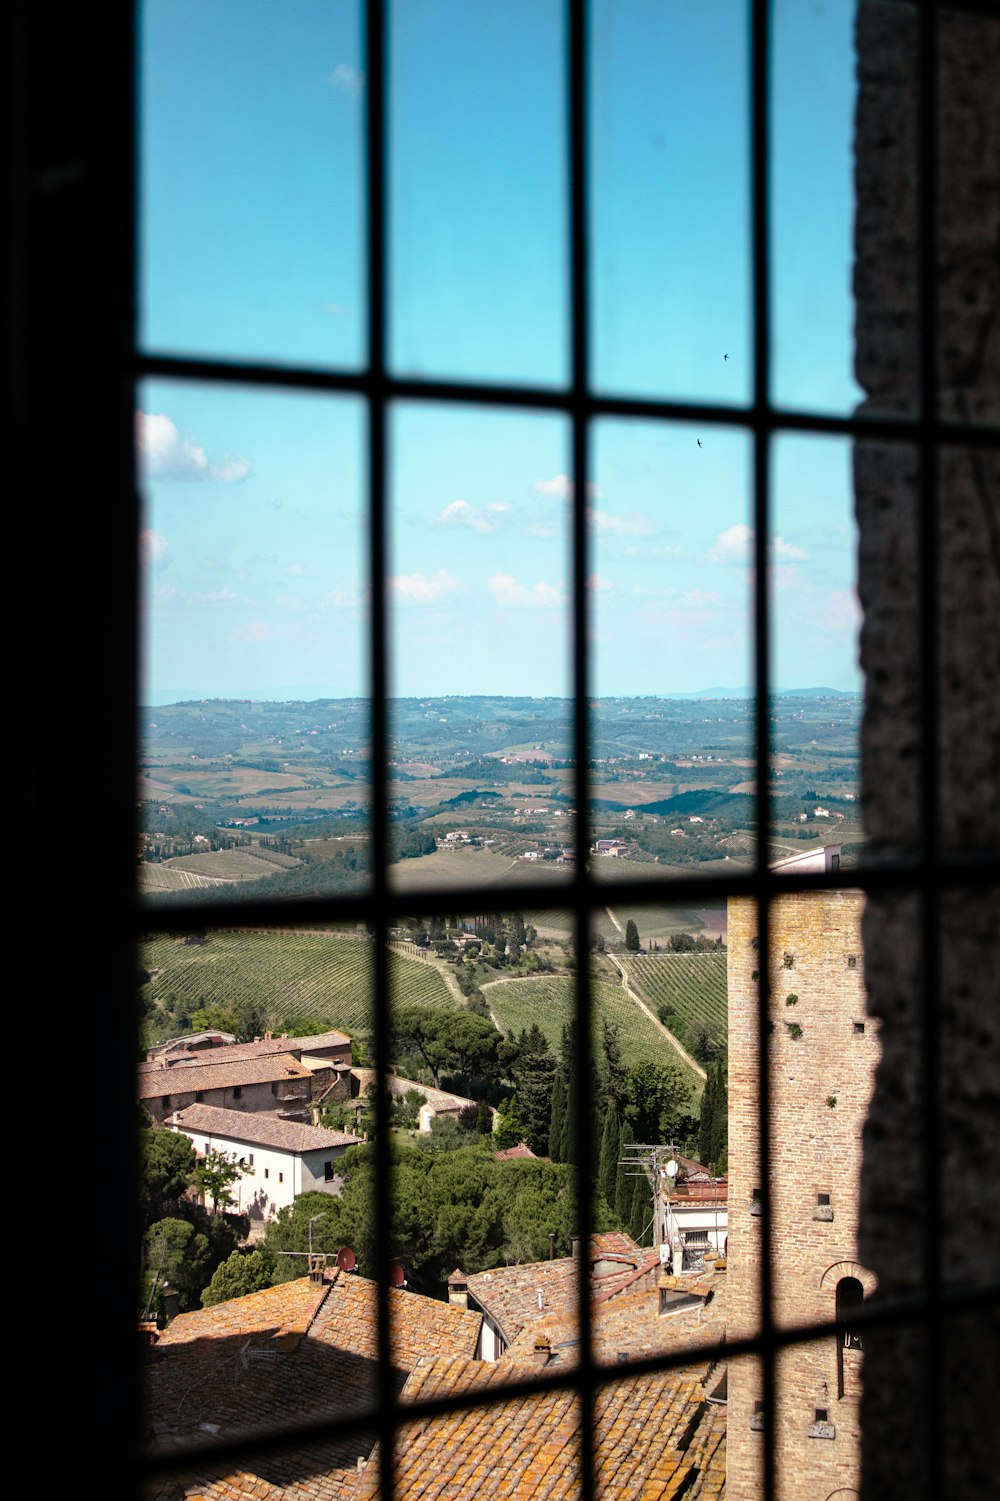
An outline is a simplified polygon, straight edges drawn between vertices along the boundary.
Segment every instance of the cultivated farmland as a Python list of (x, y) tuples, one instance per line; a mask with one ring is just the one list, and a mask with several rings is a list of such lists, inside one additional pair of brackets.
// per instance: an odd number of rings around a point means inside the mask
[(646, 1000), (658, 1016), (665, 1007), (664, 1018), (667, 1026), (693, 1054), (702, 1034), (711, 1043), (724, 1048), (727, 1040), (727, 1001), (726, 954), (721, 953), (663, 953), (648, 955), (616, 955), (627, 971), (630, 985)]
[[(554, 1051), (558, 1049), (563, 1027), (571, 1018), (574, 983), (572, 977), (539, 977), (486, 983), (482, 988), (492, 1012), (504, 1033), (522, 1031), (537, 1022)], [(681, 1068), (695, 1089), (700, 1091), (700, 1080), (686, 1066), (676, 1051), (655, 1025), (621, 986), (598, 980), (592, 985), (595, 1031), (594, 1038), (595, 1052), (599, 1049), (601, 1025), (605, 1021), (619, 1027), (623, 1055), (626, 1063), (632, 1066), (644, 1060), (673, 1064)]]
[[(212, 1003), (227, 1007), (237, 1002), (261, 1002), (276, 1024), (293, 1032), (297, 1021), (314, 1018), (349, 1035), (371, 1032), (372, 945), (364, 934), (304, 932), (208, 931), (205, 943), (187, 945), (165, 935), (142, 945), (141, 962), (153, 978), (139, 992), (153, 1030), (156, 1026), (157, 1001), (172, 995), (171, 1011), (185, 1014)], [(390, 992), (395, 1002), (455, 1007), (457, 1002), (434, 964), (389, 952)]]

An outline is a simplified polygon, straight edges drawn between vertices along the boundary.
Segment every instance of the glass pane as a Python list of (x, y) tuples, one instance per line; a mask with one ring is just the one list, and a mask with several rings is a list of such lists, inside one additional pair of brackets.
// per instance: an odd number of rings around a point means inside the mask
[(744, 0), (724, 6), (664, 6), (656, 0), (635, 0), (627, 5), (595, 0), (591, 32), (592, 292), (595, 383), (602, 389), (646, 395), (737, 404), (748, 400), (751, 368), (749, 282), (748, 24)]
[(368, 717), (364, 698), (365, 616), (361, 519), (361, 414), (355, 402), (171, 383), (149, 383), (141, 392), (136, 439), (146, 512), (141, 544), (143, 649), (139, 784), (143, 855), (138, 871), (139, 888), (150, 897), (180, 892), (190, 902), (356, 890), (367, 867)]
[(749, 687), (752, 529), (749, 525), (749, 446), (744, 434), (721, 429), (635, 422), (603, 422), (595, 428), (595, 490), (591, 512), (594, 572), (591, 581), (594, 677), (598, 698), (593, 718), (594, 762), (592, 776), (593, 870), (602, 880), (669, 875), (672, 870), (716, 872), (748, 857), (754, 830), (753, 709)]
[(455, 409), (403, 407), (396, 412), (394, 429), (392, 565), (390, 579), (393, 702), (391, 708), (390, 803), (403, 856), (391, 873), (406, 889), (443, 885), (464, 888), (530, 880), (565, 880), (571, 867), (573, 812), (570, 709), (567, 701), (569, 664), (568, 540), (570, 519), (563, 422), (553, 417)]
[(772, 552), (770, 567), (773, 657), (771, 860), (793, 859), (825, 845), (840, 847), (840, 865), (856, 864), (864, 840), (860, 810), (860, 734), (862, 709), (860, 663), (861, 608), (857, 590), (857, 541), (853, 499), (851, 442), (840, 438), (782, 437), (775, 443)]
[(387, 1055), (394, 1150), (392, 1253), (405, 1265), (408, 1285), (431, 1296), (484, 1311), (483, 1359), (492, 1360), (540, 1315), (536, 1283), (543, 1278), (546, 1299), (571, 1297), (578, 1266), (571, 1253), (576, 1228), (572, 1170), (576, 1048), (571, 1024), (574, 968), (571, 944), (548, 935), (530, 911), (470, 912), (459, 909), (444, 916), (407, 916), (389, 934), (391, 1023)]
[(362, 269), (361, 72), (358, 4), (305, 0), (279, 12), (265, 0), (248, 0), (237, 7), (200, 0), (144, 0), (141, 18), (140, 90), (141, 340), (149, 348), (190, 353), (356, 366), (365, 329)]
[(452, 0), (402, 0), (391, 8), (391, 360), (399, 371), (475, 379), (551, 383), (566, 379), (564, 8), (558, 0), (507, 0), (503, 6), (456, 6)]
[(863, 394), (854, 379), (854, 306), (852, 293), (854, 210), (854, 141), (856, 96), (855, 3), (816, 4), (811, 0), (776, 0), (771, 64), (772, 114), (772, 227), (773, 397), (780, 406), (837, 412), (852, 411)]

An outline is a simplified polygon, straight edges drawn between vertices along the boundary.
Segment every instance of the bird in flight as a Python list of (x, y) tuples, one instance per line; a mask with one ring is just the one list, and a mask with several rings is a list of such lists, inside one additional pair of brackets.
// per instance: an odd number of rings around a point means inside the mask
[(728, 353), (724, 353), (724, 362), (728, 362)]
[(697, 446), (701, 449), (703, 445), (700, 439), (697, 439)]

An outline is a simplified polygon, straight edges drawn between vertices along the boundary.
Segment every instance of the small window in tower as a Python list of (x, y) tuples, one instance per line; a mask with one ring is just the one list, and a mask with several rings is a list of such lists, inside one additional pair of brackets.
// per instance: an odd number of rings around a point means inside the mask
[(830, 1193), (817, 1193), (817, 1205), (822, 1206), (828, 1206), (830, 1203)]
[(850, 954), (847, 958), (847, 967), (851, 970), (856, 970), (858, 961), (856, 954)]
[(856, 1021), (853, 1025), (853, 1029), (854, 1035), (864, 1035), (865, 1031), (865, 1023)]
[(817, 1408), (815, 1411), (815, 1417), (814, 1421), (818, 1423), (824, 1423), (828, 1421), (828, 1409), (823, 1409)]

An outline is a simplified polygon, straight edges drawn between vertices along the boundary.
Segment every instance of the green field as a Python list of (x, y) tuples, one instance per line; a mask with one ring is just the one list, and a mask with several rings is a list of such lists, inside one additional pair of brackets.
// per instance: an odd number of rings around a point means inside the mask
[(480, 888), (497, 884), (507, 873), (512, 863), (510, 857), (497, 854), (491, 850), (471, 848), (460, 848), (455, 850), (439, 850), (432, 854), (403, 860), (389, 867), (389, 879), (394, 889), (408, 893), (456, 887)]
[(727, 1038), (727, 989), (725, 953), (689, 954), (659, 954), (618, 956), (628, 972), (630, 984), (649, 1004), (656, 1015), (664, 1004), (674, 1013), (665, 1024), (692, 1053), (702, 1026), (711, 1041), (725, 1046)]
[(137, 886), (140, 894), (170, 891), (188, 890), (199, 887), (216, 887), (222, 884), (219, 879), (197, 874), (187, 870), (169, 866), (166, 862), (156, 863), (142, 862), (137, 867)]
[[(225, 1006), (239, 1000), (262, 1002), (279, 1024), (293, 1030), (297, 1020), (313, 1018), (350, 1035), (371, 1032), (372, 949), (367, 937), (301, 932), (209, 931), (205, 944), (186, 945), (167, 935), (143, 944), (140, 961), (152, 977), (139, 996), (149, 1009), (147, 1026), (156, 1029), (157, 998), (172, 994), (186, 1011), (214, 1003)], [(389, 952), (392, 999), (400, 1004), (415, 1003), (453, 1007), (458, 1003), (433, 963)]]
[(168, 868), (233, 882), (259, 879), (275, 875), (279, 868), (291, 868), (301, 863), (297, 859), (272, 852), (259, 852), (252, 848), (241, 847), (231, 849), (177, 856), (163, 862)]
[[(611, 900), (608, 904), (624, 931), (629, 920), (634, 921), (643, 947), (651, 939), (662, 941), (678, 933), (689, 933), (697, 936), (706, 932), (706, 911), (689, 906), (677, 906), (665, 904), (653, 906), (624, 905)], [(719, 916), (713, 913), (710, 937), (720, 930)], [(724, 910), (720, 907), (719, 914), (724, 916)]]
[[(563, 1025), (568, 1022), (572, 1013), (574, 983), (571, 977), (535, 977), (486, 983), (482, 988), (492, 1012), (505, 1032), (519, 1032), (537, 1022), (554, 1051), (558, 1049)], [(673, 1063), (680, 1067), (695, 1089), (700, 1092), (700, 1082), (659, 1030), (620, 986), (604, 981), (596, 981), (592, 988), (595, 1028), (595, 1049), (599, 1047), (601, 1023), (606, 1021), (619, 1027), (623, 1056), (629, 1067), (645, 1060)]]

